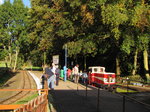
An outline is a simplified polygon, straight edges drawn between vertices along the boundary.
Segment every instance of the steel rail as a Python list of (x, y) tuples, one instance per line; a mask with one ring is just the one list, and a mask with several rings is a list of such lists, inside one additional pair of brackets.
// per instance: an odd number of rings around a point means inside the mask
[(1, 89), (0, 91), (5, 91), (3, 90), (10, 91), (14, 91), (12, 90), (16, 91), (20, 90), (20, 91), (13, 95), (7, 98), (2, 101), (0, 101), (0, 104), (5, 104), (3, 103), (11, 104), (19, 100), (24, 97), (28, 94), (30, 93), (30, 91), (24, 92), (23, 92), (26, 87), (27, 89), (27, 85), (30, 90), (31, 88), (31, 81), (29, 75), (28, 76), (27, 72), (23, 71), (23, 84), (21, 88), (23, 89), (17, 89), (19, 90), (15, 89)]

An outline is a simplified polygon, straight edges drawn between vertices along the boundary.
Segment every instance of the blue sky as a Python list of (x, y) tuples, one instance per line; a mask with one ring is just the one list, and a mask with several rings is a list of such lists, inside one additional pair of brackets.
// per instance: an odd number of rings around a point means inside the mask
[(25, 5), (26, 6), (30, 7), (30, 0), (23, 0), (23, 1)]
[[(26, 6), (31, 7), (30, 4), (30, 0), (23, 0), (23, 1), (25, 5)], [(4, 1), (5, 0), (0, 0), (0, 4), (2, 4)], [(13, 0), (9, 0), (12, 2), (13, 2)]]

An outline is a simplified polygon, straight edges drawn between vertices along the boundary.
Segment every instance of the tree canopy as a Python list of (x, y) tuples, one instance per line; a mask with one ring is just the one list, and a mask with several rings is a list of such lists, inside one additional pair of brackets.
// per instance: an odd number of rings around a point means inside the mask
[[(74, 61), (80, 64), (86, 66), (81, 66), (81, 68), (87, 69), (88, 66), (100, 65), (104, 66), (109, 70), (116, 73), (118, 75), (129, 75), (142, 74), (146, 79), (150, 79), (149, 74), (149, 70), (150, 36), (149, 34), (150, 30), (150, 2), (147, 0), (79, 0), (31, 0), (31, 8), (27, 8), (23, 5), (22, 0), (16, 0), (12, 3), (8, 0), (4, 4), (0, 5), (0, 28), (1, 26), (0, 33), (1, 59), (9, 55), (9, 60), (12, 54), (18, 49), (19, 56), (22, 56), (25, 62), (30, 60), (34, 65), (40, 65), (45, 64), (50, 62), (52, 55), (59, 54), (61, 58), (62, 66), (64, 65), (64, 49), (67, 45), (68, 55), (68, 66), (71, 66), (71, 62)], [(14, 53), (17, 55), (17, 52)]]

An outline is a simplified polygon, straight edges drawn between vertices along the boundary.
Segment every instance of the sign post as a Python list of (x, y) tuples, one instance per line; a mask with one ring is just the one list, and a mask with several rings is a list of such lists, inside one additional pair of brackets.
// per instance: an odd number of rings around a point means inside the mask
[(53, 62), (57, 67), (59, 63), (59, 55), (53, 55), (52, 59), (53, 57)]
[(64, 81), (66, 81), (67, 77), (67, 45), (65, 45), (65, 60), (64, 73)]

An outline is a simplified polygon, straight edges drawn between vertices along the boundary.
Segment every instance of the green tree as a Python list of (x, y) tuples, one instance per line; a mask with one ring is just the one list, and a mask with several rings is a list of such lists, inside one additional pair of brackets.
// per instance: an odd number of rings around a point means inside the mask
[(22, 50), (21, 47), (22, 49), (22, 44), (28, 42), (27, 35), (27, 23), (28, 25), (27, 17), (28, 13), (27, 15), (28, 8), (25, 7), (22, 1), (23, 0), (14, 0), (13, 5), (14, 12), (13, 15), (13, 23), (11, 24), (12, 26), (11, 34), (12, 38), (14, 41), (13, 43), (15, 48), (15, 57), (13, 70), (15, 71), (17, 66), (18, 58), (20, 50)]
[[(9, 59), (10, 67), (14, 66), (13, 67), (14, 72), (15, 71), (17, 66), (18, 58), (20, 50), (21, 49), (23, 48), (22, 44), (27, 42), (27, 9), (24, 5), (22, 1), (23, 0), (14, 0), (13, 4), (12, 2), (11, 4), (9, 0), (8, 0), (4, 2), (5, 3), (1, 5), (1, 23), (0, 22), (1, 27), (2, 27), (0, 32), (1, 34), (1, 43), (3, 43), (3, 47), (6, 52), (7, 53), (5, 57), (7, 58), (7, 55), (9, 55)], [(14, 59), (14, 64), (12, 61)], [(12, 57), (13, 55), (14, 57), (13, 59)]]
[(121, 27), (122, 29), (121, 25), (125, 24), (128, 20), (127, 9), (125, 7), (125, 0), (120, 0), (116, 2), (114, 1), (111, 2), (108, 0), (107, 1), (104, 5), (101, 6), (102, 10), (102, 20), (104, 24), (109, 25), (110, 32), (111, 38), (113, 38), (112, 44), (115, 44), (115, 47), (117, 51), (116, 54), (116, 74), (119, 75), (121, 74), (120, 67), (120, 61), (119, 57), (120, 53), (121, 37)]
[(150, 22), (149, 18), (150, 20), (149, 9), (150, 11), (149, 7), (148, 2), (149, 1), (141, 0), (141, 2), (140, 2), (135, 6), (134, 11), (133, 17), (132, 20), (132, 25), (136, 27), (138, 30), (138, 34), (137, 39), (139, 42), (143, 51), (143, 60), (144, 66), (145, 76), (148, 82), (149, 81), (150, 81), (149, 69), (148, 64), (148, 46), (150, 42), (150, 39), (148, 38), (150, 30)]
[[(148, 51), (148, 47), (149, 41), (148, 37), (149, 27), (149, 5), (147, 1), (141, 0), (133, 1), (135, 0), (119, 0), (115, 1), (109, 0), (92, 0), (88, 1), (84, 0), (53, 0), (49, 1), (45, 0), (31, 0), (32, 6), (29, 12), (30, 14), (30, 32), (29, 36), (31, 41), (32, 50), (33, 50), (32, 54), (37, 53), (35, 54), (42, 53), (49, 57), (54, 54), (62, 52), (62, 48), (67, 45), (69, 58), (70, 57), (75, 59), (84, 57), (85, 69), (86, 67), (86, 57), (95, 58), (99, 55), (103, 56), (100, 60), (109, 60), (113, 61), (115, 59), (116, 66), (114, 67), (112, 63), (112, 68), (117, 68), (116, 69), (116, 74), (122, 74), (121, 71), (130, 74), (136, 74), (139, 69), (137, 65), (142, 63), (138, 59), (141, 51), (144, 51), (144, 56), (144, 60), (149, 60), (145, 58), (147, 54), (145, 51)], [(145, 70), (148, 71), (148, 61), (144, 61), (145, 65)], [(46, 59), (44, 58), (44, 64)], [(122, 61), (126, 61), (125, 63)]]
[(57, 14), (55, 14), (55, 12), (56, 10), (52, 8), (53, 4), (53, 1), (41, 0), (31, 0), (32, 7), (29, 11), (30, 15), (30, 31), (29, 37), (32, 45), (33, 44), (35, 46), (34, 49), (40, 51), (38, 52), (42, 51), (44, 56), (42, 57), (44, 58), (43, 61), (44, 65), (46, 62), (46, 55), (49, 49), (50, 50), (51, 50), (53, 46), (54, 35), (53, 30), (54, 32), (54, 26), (56, 21)]
[[(7, 1), (5, 1), (4, 4), (3, 3), (0, 7), (0, 15), (1, 13), (0, 20), (0, 28), (1, 26), (0, 31), (0, 36), (1, 46), (3, 46), (2, 48), (4, 49), (5, 55), (5, 61), (7, 64), (8, 66), (8, 62), (9, 63), (11, 68), (12, 58), (12, 46), (11, 31), (11, 25), (13, 21), (13, 17), (12, 19), (13, 13), (13, 9), (12, 5), (9, 0)], [(6, 60), (9, 60), (9, 62), (8, 61)]]
[(149, 19), (149, 7), (148, 2), (141, 0), (143, 1), (135, 1), (137, 2), (131, 0), (129, 4), (126, 5), (128, 5), (127, 10), (128, 10), (129, 24), (126, 25), (126, 29), (124, 29), (124, 31), (123, 36), (125, 37), (123, 43), (121, 47), (123, 51), (127, 52), (126, 53), (131, 55), (130, 53), (134, 52), (133, 65), (132, 75), (135, 75), (137, 70), (137, 66), (138, 60), (137, 61), (138, 53), (142, 51), (143, 51), (144, 64), (144, 68), (147, 74), (148, 75), (144, 75), (147, 77), (147, 80), (149, 76), (148, 73), (148, 54), (147, 55), (149, 41), (148, 37), (149, 27), (150, 22)]

